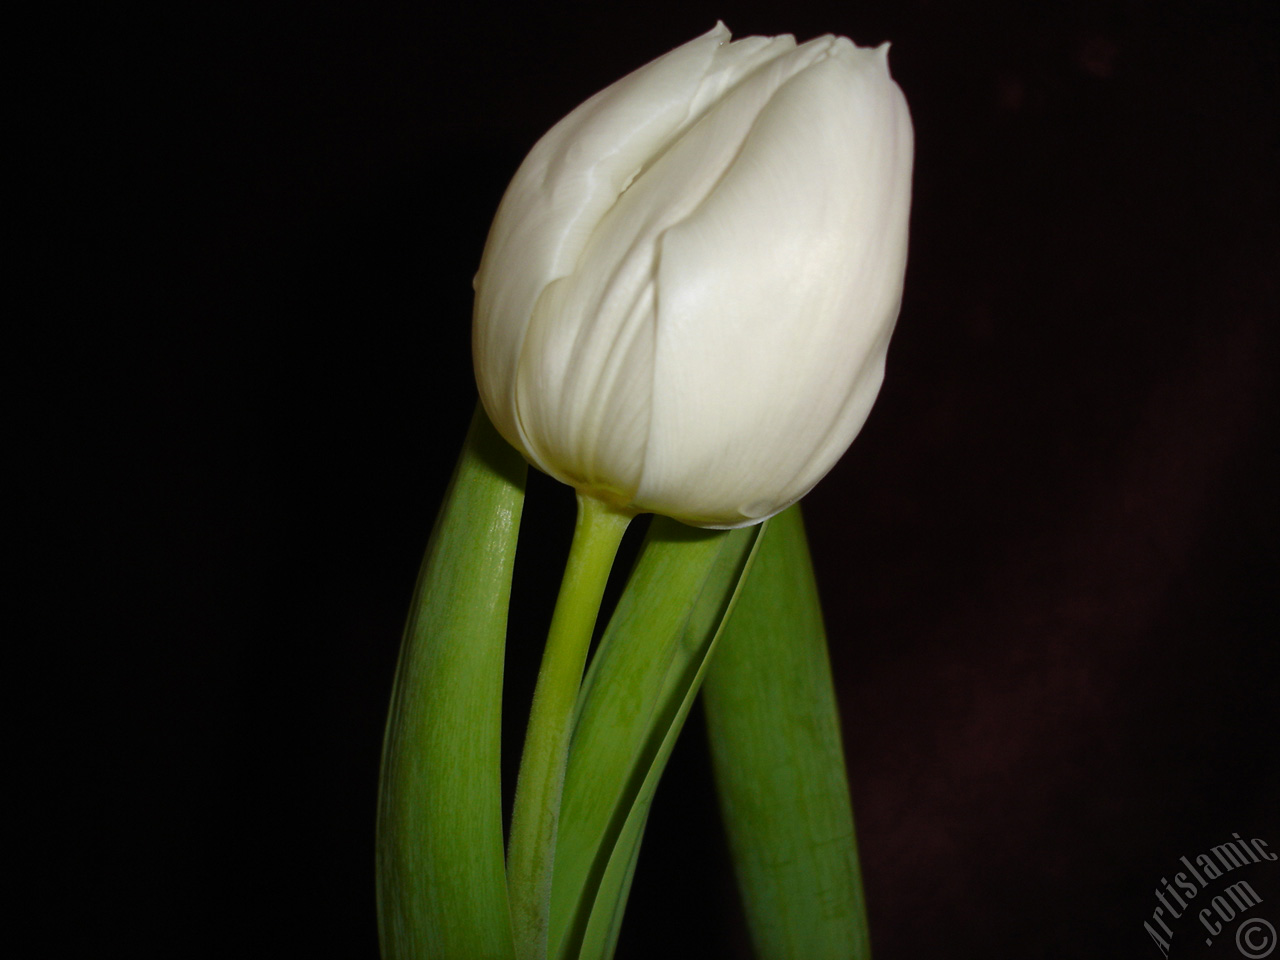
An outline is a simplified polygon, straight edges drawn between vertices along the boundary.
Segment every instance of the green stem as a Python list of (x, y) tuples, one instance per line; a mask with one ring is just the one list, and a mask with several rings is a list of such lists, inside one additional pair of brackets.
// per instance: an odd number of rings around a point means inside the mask
[(508, 848), (507, 871), (513, 932), (518, 960), (543, 960), (546, 955), (549, 906), (557, 827), (574, 709), (586, 659), (604, 590), (621, 539), (634, 514), (579, 493), (577, 522), (534, 693), (516, 789)]

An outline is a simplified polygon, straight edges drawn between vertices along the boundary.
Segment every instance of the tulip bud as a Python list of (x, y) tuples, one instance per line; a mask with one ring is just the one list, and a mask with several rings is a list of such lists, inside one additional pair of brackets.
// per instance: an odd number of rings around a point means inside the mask
[(539, 140), (516, 173), (498, 208), (475, 282), (473, 352), (481, 401), (497, 429), (539, 469), (599, 499), (703, 526), (729, 528), (760, 522), (798, 500), (834, 465), (861, 428), (878, 393), (889, 339), (899, 310), (906, 257), (913, 137), (907, 104), (888, 72), (887, 47), (861, 49), (843, 37), (825, 36), (798, 46), (790, 36), (731, 39), (728, 29), (717, 27), (626, 76), (580, 105)]

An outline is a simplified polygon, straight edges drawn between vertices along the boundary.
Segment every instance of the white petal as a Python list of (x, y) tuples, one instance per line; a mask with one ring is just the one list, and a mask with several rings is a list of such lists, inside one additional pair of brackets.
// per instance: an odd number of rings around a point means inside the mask
[(574, 271), (550, 284), (536, 303), (518, 364), (515, 401), (518, 429), (530, 458), (549, 473), (575, 485), (602, 488), (629, 500), (639, 484), (648, 432), (655, 316), (654, 291), (657, 241), (662, 231), (690, 214), (699, 205), (733, 159), (757, 115), (776, 87), (801, 65), (780, 71), (766, 65), (795, 48), (792, 39), (784, 38), (722, 46), (701, 85), (717, 98), (705, 117), (653, 157), (599, 221), (580, 254)]
[(515, 443), (519, 435), (513, 404), (517, 364), (536, 301), (550, 283), (571, 273), (596, 224), (647, 160), (660, 150), (687, 119), (691, 103), (729, 31), (718, 23), (716, 28), (633, 72), (583, 103), (548, 132), (533, 148), (509, 185), (493, 223), (477, 277), (472, 351), (482, 399), (500, 431)]
[(860, 429), (879, 387), (885, 351), (899, 305), (905, 260), (912, 140), (906, 102), (888, 74), (884, 51), (861, 50), (842, 40), (828, 46), (827, 55), (783, 84), (758, 117), (735, 161), (697, 212), (662, 235), (657, 289), (658, 313), (650, 435), (637, 503), (647, 508), (721, 526), (742, 525), (773, 514), (804, 494), (832, 466)]

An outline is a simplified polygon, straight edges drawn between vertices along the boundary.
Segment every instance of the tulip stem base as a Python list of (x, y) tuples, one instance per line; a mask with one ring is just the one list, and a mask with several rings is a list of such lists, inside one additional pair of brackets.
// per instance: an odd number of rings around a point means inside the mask
[(579, 493), (577, 522), (536, 685), (517, 782), (508, 847), (507, 872), (512, 923), (518, 960), (542, 960), (546, 957), (549, 907), (557, 828), (573, 715), (586, 659), (605, 586), (622, 537), (634, 514)]

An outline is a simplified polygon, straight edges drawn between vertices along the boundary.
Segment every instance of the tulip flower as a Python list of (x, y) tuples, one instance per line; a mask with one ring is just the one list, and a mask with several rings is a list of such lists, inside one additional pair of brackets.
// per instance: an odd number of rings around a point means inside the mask
[(500, 433), (535, 466), (587, 495), (633, 512), (655, 512), (703, 527), (732, 528), (758, 523), (801, 498), (829, 471), (861, 429), (882, 383), (886, 351), (900, 306), (906, 255), (913, 139), (907, 104), (887, 67), (887, 45), (868, 50), (831, 35), (798, 46), (792, 37), (731, 39), (722, 24), (628, 75), (580, 105), (539, 140), (520, 167), (499, 205), (475, 282), (473, 357), (483, 407)]
[[(712, 754), (751, 935), (762, 959), (866, 960), (868, 944), (852, 817), (822, 619), (798, 509), (764, 523), (803, 496), (840, 458), (864, 423), (882, 382), (886, 351), (900, 306), (907, 245), (913, 134), (906, 102), (887, 70), (887, 46), (868, 50), (831, 35), (798, 46), (790, 36), (733, 41), (723, 24), (625, 77), (579, 106), (534, 145), (501, 200), (475, 281), (473, 354), (481, 402), (432, 534), (405, 630), (384, 746), (378, 825), (379, 931), (386, 960), (610, 960), (656, 784), (705, 678)], [(504, 643), (526, 471), (519, 457), (577, 489), (578, 514), (531, 702), (504, 853), (500, 769)], [(632, 518), (657, 512), (630, 574), (584, 673), (617, 549)], [(519, 533), (520, 551), (542, 562), (541, 546)]]

